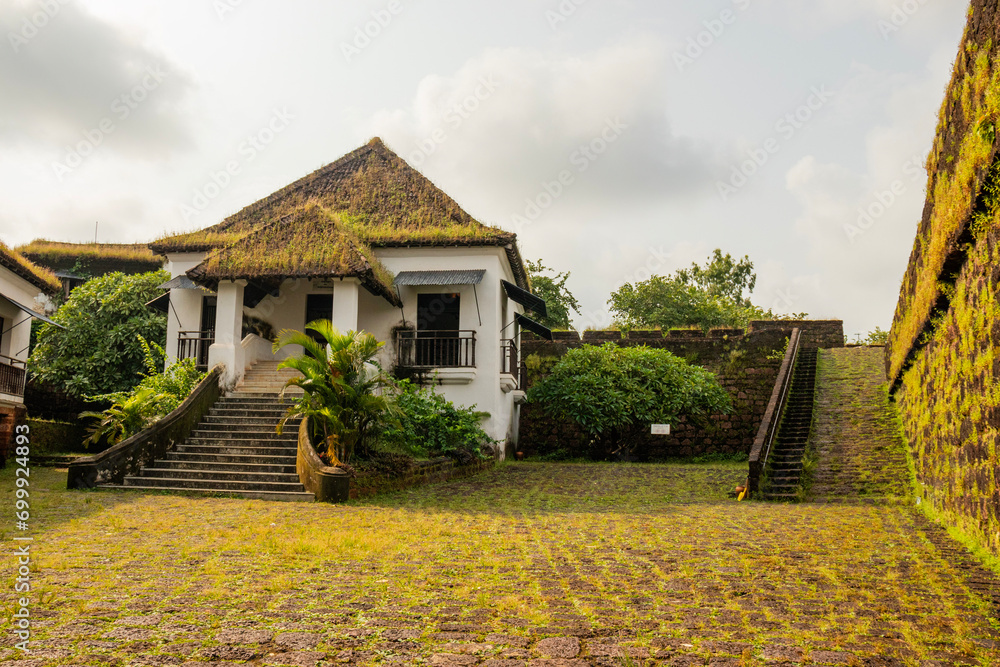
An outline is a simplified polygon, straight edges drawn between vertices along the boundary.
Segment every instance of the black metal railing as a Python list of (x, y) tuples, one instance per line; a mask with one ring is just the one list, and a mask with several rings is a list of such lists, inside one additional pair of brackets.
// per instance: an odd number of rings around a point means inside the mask
[(196, 360), (196, 366), (199, 370), (208, 371), (208, 366), (209, 348), (215, 341), (214, 331), (189, 331), (187, 332), (179, 332), (177, 358), (181, 360), (192, 358)]
[(397, 364), (400, 368), (418, 369), (449, 368), (474, 368), (476, 364), (476, 331), (399, 331), (396, 340)]
[(25, 386), (26, 373), (25, 362), (14, 358), (8, 357), (4, 355), (0, 355), (0, 393), (23, 397)]
[(779, 427), (782, 413), (786, 404), (801, 344), (801, 330), (795, 327), (791, 333), (785, 355), (779, 370), (769, 403), (753, 444), (749, 458), (749, 473), (747, 482), (748, 492), (752, 495), (760, 491), (760, 482), (765, 470), (774, 439)]
[(506, 339), (501, 341), (501, 374), (511, 376), (517, 380), (520, 378), (520, 367), (518, 349), (515, 340)]

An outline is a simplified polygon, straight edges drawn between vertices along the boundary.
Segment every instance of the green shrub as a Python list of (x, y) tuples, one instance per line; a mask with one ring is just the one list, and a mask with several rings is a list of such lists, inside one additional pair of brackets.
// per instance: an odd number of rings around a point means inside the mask
[(569, 351), (555, 366), (550, 374), (539, 381), (529, 390), (528, 399), (553, 418), (571, 421), (590, 437), (590, 451), (593, 458), (606, 459), (630, 455), (653, 423), (675, 423), (683, 416), (696, 419), (731, 410), (731, 399), (711, 372), (691, 365), (669, 352), (643, 346), (622, 348), (611, 342), (599, 347), (588, 345)]
[(194, 359), (187, 359), (175, 363), (162, 372), (158, 369), (165, 350), (155, 343), (149, 343), (139, 336), (139, 346), (144, 352), (145, 375), (133, 390), (86, 397), (94, 401), (111, 401), (111, 407), (102, 412), (83, 412), (81, 418), (98, 420), (90, 427), (86, 445), (104, 443), (112, 445), (140, 432), (176, 409), (191, 393), (207, 374), (196, 369)]
[(494, 442), (480, 426), (480, 415), (472, 408), (460, 408), (430, 388), (423, 388), (405, 379), (397, 384), (394, 399), (398, 414), (397, 420), (383, 432), (382, 437), (386, 445), (415, 456), (448, 456), (464, 464), (484, 457), (483, 447)]
[(64, 329), (45, 324), (37, 330), (37, 342), (28, 361), (28, 369), (39, 381), (62, 389), (74, 396), (130, 392), (143, 377), (144, 348), (136, 342), (139, 337), (154, 341), (165, 341), (167, 316), (147, 308), (145, 304), (163, 293), (157, 286), (170, 278), (168, 273), (160, 271), (132, 276), (115, 273), (91, 280), (74, 290), (68, 299), (52, 317)]

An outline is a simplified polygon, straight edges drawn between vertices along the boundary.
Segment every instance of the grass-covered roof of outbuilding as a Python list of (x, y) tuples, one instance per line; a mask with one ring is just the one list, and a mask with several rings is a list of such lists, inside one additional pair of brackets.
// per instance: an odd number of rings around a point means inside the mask
[(50, 294), (58, 293), (62, 289), (60, 280), (49, 270), (35, 264), (0, 241), (0, 266), (4, 267), (44, 292)]
[(163, 261), (145, 244), (87, 243), (70, 243), (36, 239), (25, 245), (17, 247), (15, 250), (33, 262), (54, 272), (69, 273), (78, 273), (96, 276), (118, 271), (128, 274), (144, 273), (157, 270), (162, 267)]
[[(351, 243), (336, 256), (350, 260), (356, 255), (372, 260), (371, 248), (410, 246), (491, 246), (505, 249), (518, 282), (527, 288), (527, 278), (514, 233), (482, 224), (463, 210), (455, 201), (385, 145), (377, 137), (364, 146), (247, 207), (214, 226), (199, 231), (162, 238), (149, 245), (156, 254), (212, 251), (204, 265), (192, 271), (192, 277), (221, 270), (251, 246), (275, 254), (262, 261), (273, 274), (322, 269), (314, 261), (337, 255), (331, 248), (344, 239)], [(338, 270), (353, 263), (335, 264)], [(380, 272), (372, 263), (371, 271)], [(312, 248), (318, 243), (322, 250)]]

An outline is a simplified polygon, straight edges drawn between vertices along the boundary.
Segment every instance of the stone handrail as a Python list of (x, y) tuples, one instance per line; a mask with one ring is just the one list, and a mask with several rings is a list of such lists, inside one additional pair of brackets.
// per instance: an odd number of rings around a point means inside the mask
[(800, 346), (801, 330), (795, 327), (792, 332), (767, 408), (750, 453), (747, 489), (749, 494), (756, 494), (759, 490), (760, 480), (766, 467), (772, 444), (780, 423), (781, 417), (787, 398)]
[(67, 489), (93, 488), (102, 484), (122, 484), (125, 477), (139, 472), (142, 467), (165, 455), (171, 447), (184, 442), (222, 394), (220, 383), (223, 367), (217, 366), (201, 381), (188, 397), (172, 412), (147, 428), (95, 456), (78, 459), (69, 466)]
[(319, 457), (310, 439), (309, 434), (308, 418), (304, 418), (299, 427), (296, 467), (299, 479), (309, 492), (313, 493), (317, 501), (335, 503), (348, 501), (350, 493), (350, 475), (342, 469), (327, 466)]

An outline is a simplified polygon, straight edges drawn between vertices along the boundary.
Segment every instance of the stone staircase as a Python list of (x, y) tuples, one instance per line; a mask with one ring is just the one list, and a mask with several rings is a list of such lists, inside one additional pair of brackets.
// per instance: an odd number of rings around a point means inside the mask
[(767, 482), (763, 495), (766, 500), (793, 501), (799, 500), (804, 455), (812, 426), (816, 379), (817, 349), (801, 349), (798, 356), (788, 397), (776, 439), (768, 460), (767, 471)]
[[(172, 491), (235, 496), (267, 500), (314, 501), (314, 496), (300, 483), (296, 470), (298, 421), (288, 421), (282, 435), (276, 434), (276, 426), (292, 401), (278, 396), (287, 379), (297, 375), (297, 371), (277, 368), (278, 362), (264, 361), (254, 365), (234, 392), (219, 399), (186, 442), (169, 451), (165, 457), (143, 468), (138, 475), (126, 477), (122, 488), (152, 491)], [(296, 388), (289, 391), (286, 395), (302, 391)]]
[(894, 503), (909, 504), (913, 497), (906, 443), (901, 435), (896, 407), (887, 394), (883, 348), (858, 347), (822, 351), (817, 390), (816, 415), (809, 450), (816, 463), (806, 497), (810, 503)]

